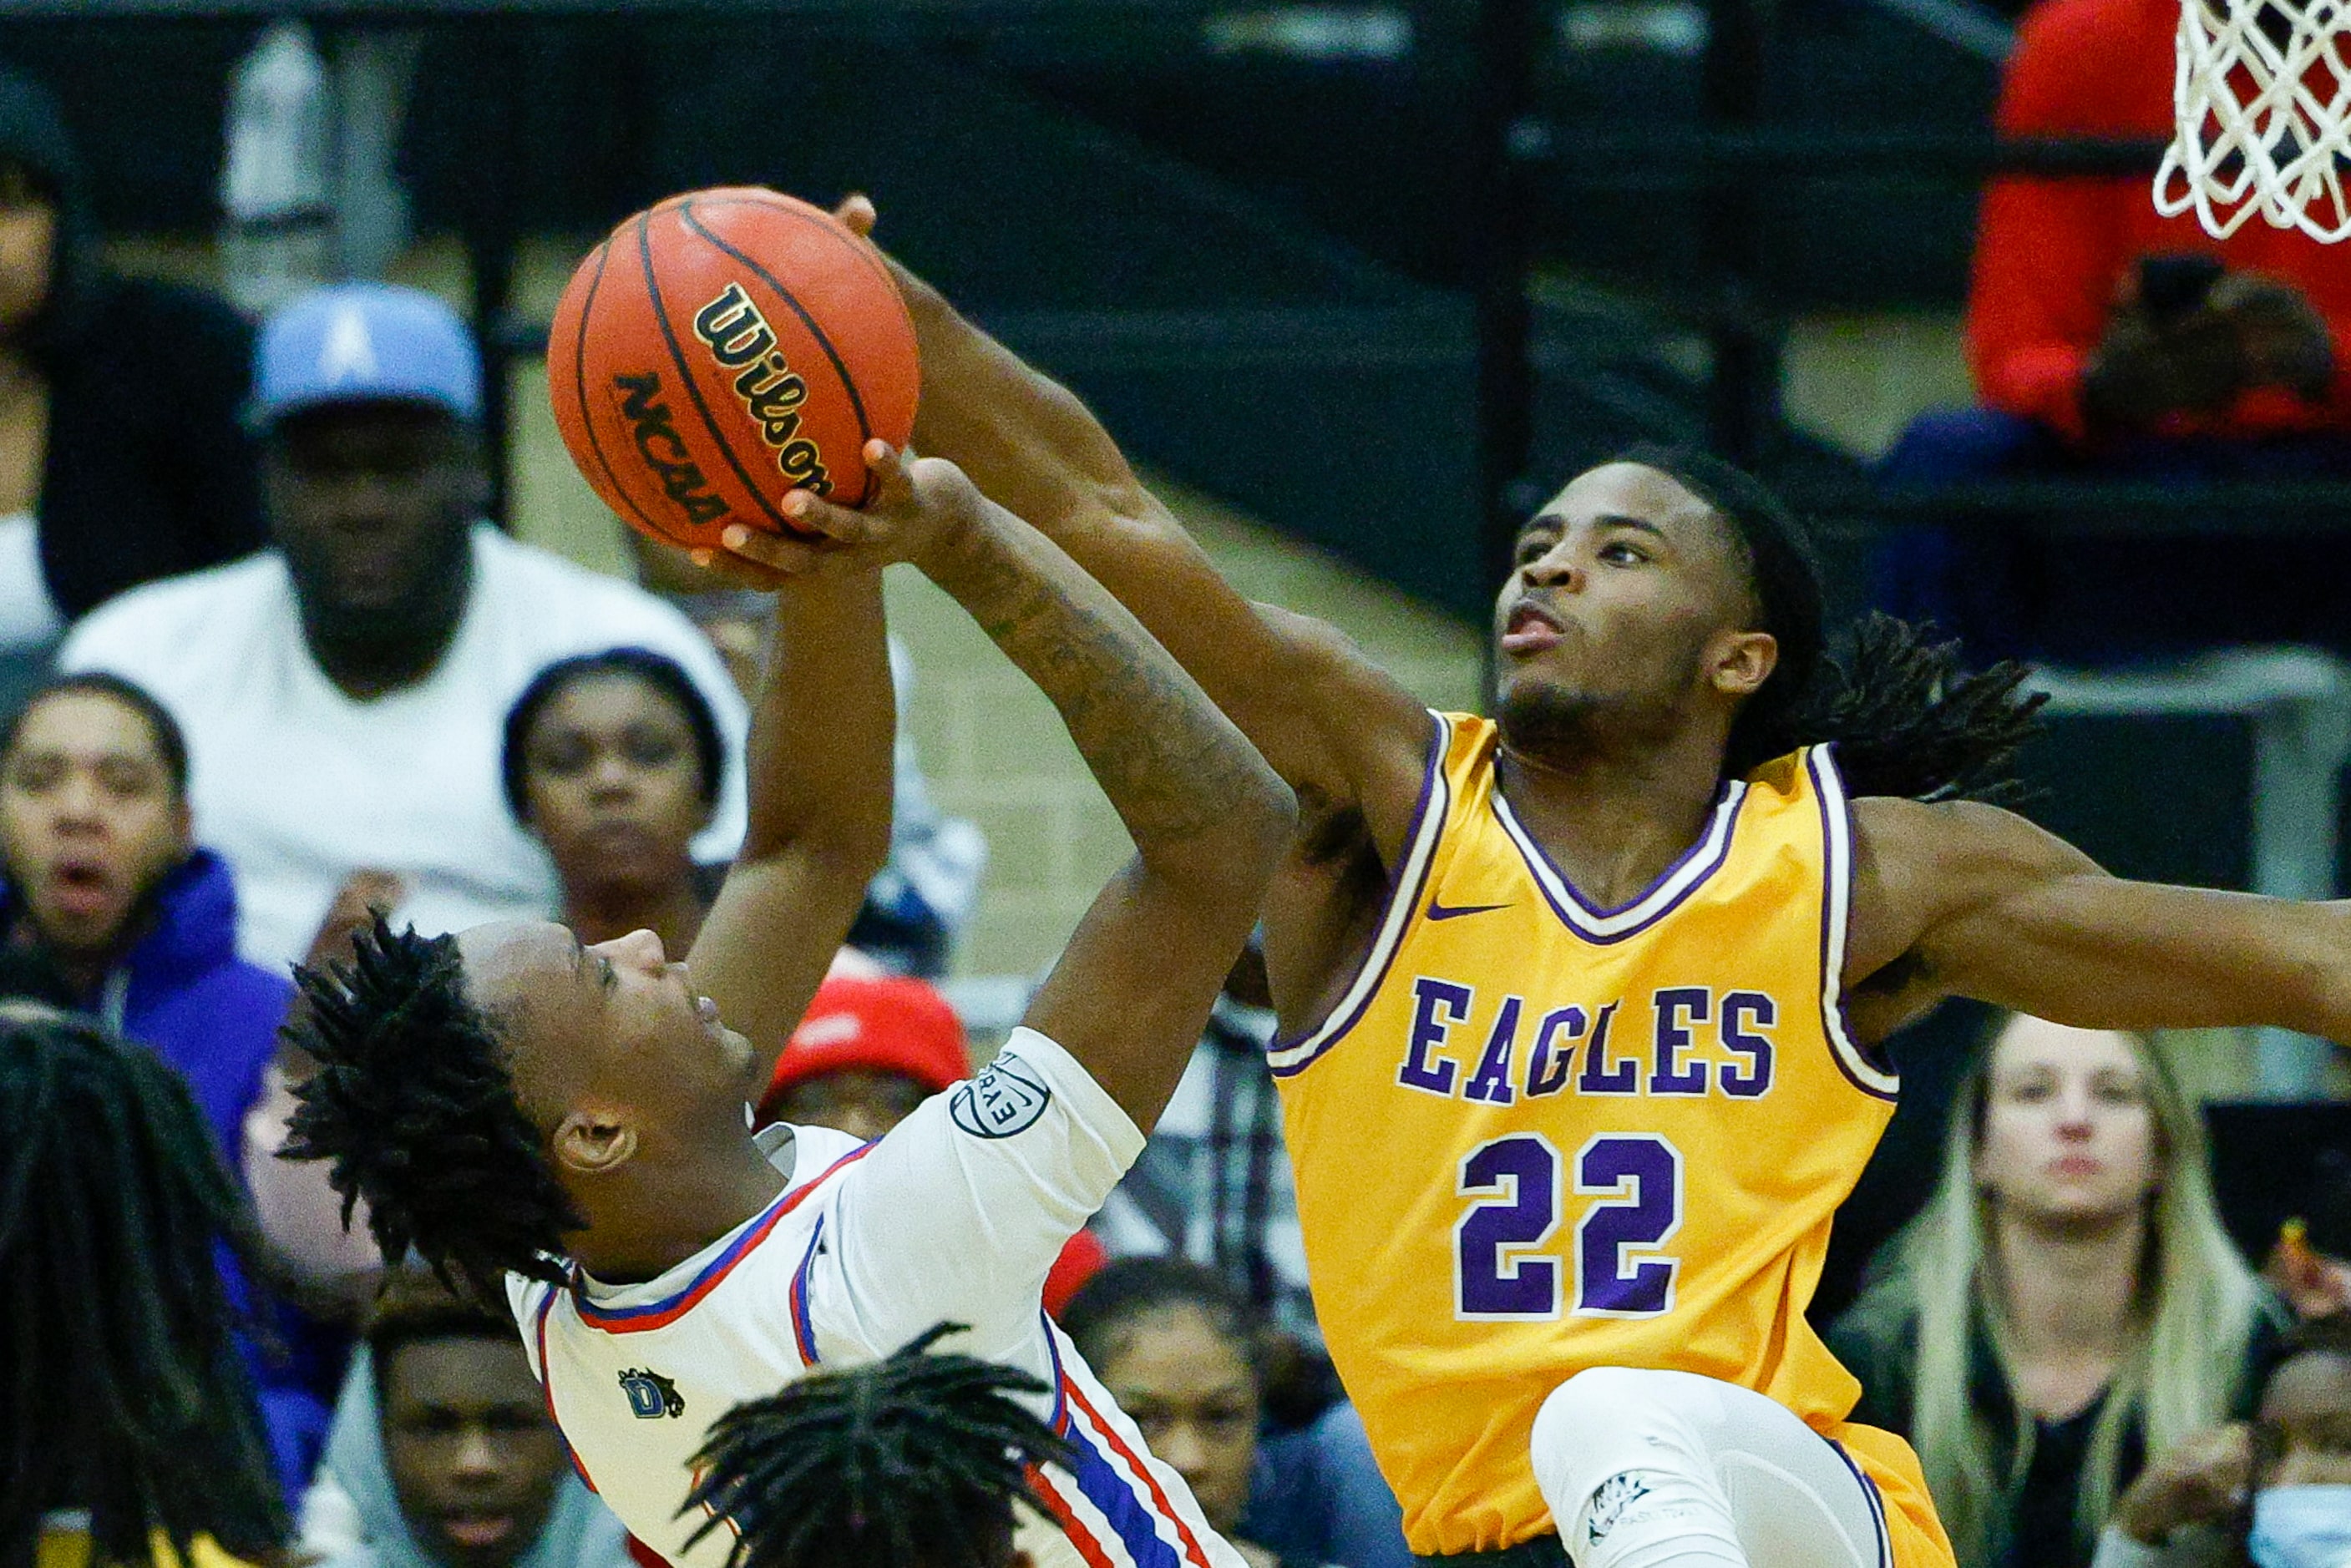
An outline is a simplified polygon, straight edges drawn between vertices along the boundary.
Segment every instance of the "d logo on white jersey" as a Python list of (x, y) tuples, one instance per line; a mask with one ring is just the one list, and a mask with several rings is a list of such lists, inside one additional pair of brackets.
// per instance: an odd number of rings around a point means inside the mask
[(629, 1401), (632, 1414), (640, 1419), (658, 1419), (665, 1417), (675, 1417), (683, 1415), (684, 1403), (671, 1379), (648, 1369), (628, 1369), (619, 1373), (619, 1382)]

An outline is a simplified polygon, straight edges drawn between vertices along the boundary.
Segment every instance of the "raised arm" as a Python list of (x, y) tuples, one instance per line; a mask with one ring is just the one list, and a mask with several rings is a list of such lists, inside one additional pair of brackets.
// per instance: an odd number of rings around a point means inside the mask
[(887, 857), (892, 819), (894, 711), (878, 567), (830, 573), (784, 584), (777, 594), (774, 651), (752, 718), (747, 763), (747, 815), (744, 844), (686, 960), (695, 983), (754, 1046), (753, 1081), (762, 1086), (857, 914), (868, 883)]
[(2133, 1029), (2273, 1024), (2339, 1041), (2351, 1040), (2351, 904), (2300, 902), (2126, 880), (2109, 876), (2078, 850), (2019, 816), (1988, 805), (1865, 798), (1855, 805), (1857, 860), (1848, 961), (1850, 1010), (1864, 1033), (1878, 1037), (1946, 995), (1966, 996), (2078, 1027)]
[(1078, 399), (960, 316), (935, 290), (893, 263), (893, 271), (915, 323), (924, 365), (924, 392), (914, 443), (918, 451), (954, 461), (986, 494), (1048, 536), (1140, 618), (1298, 792), (1310, 818), (1327, 809), (1359, 808), (1384, 864), (1393, 865), (1417, 799), (1432, 722), (1419, 702), (1327, 625), (1249, 602), (1222, 579), (1180, 524), (1140, 483), (1106, 431)]
[(1138, 854), (1095, 901), (1025, 1020), (1069, 1050), (1137, 1124), (1148, 1129), (1174, 1090), (1225, 974), (1251, 926), (1295, 822), (1292, 795), (1236, 726), (1131, 614), (1042, 535), (981, 494), (954, 464), (936, 459), (905, 463), (878, 442), (868, 449), (882, 491), (864, 512), (850, 512), (796, 493), (794, 515), (849, 546), (844, 556), (908, 559), (948, 592), (1056, 705), (1076, 745), (1129, 831)]

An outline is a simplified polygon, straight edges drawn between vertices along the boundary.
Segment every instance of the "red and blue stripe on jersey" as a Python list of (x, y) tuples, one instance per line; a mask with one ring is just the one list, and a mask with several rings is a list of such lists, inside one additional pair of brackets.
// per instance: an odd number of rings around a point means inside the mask
[(822, 1241), (823, 1220), (820, 1216), (812, 1231), (809, 1246), (792, 1277), (788, 1303), (796, 1349), (805, 1367), (815, 1367), (819, 1358), (809, 1303), (810, 1275)]
[(768, 1236), (781, 1220), (813, 1195), (827, 1180), (870, 1152), (875, 1145), (869, 1142), (840, 1158), (805, 1185), (787, 1191), (677, 1293), (661, 1301), (623, 1308), (601, 1308), (588, 1297), (576, 1267), (572, 1293), (577, 1314), (585, 1324), (609, 1334), (633, 1334), (661, 1328), (679, 1319), (718, 1285), (736, 1266)]
[(1171, 1504), (1163, 1487), (1135, 1449), (1102, 1415), (1061, 1363), (1057, 1330), (1048, 1321), (1044, 1333), (1052, 1355), (1055, 1387), (1051, 1426), (1071, 1444), (1077, 1460), (1066, 1478), (1074, 1483), (1074, 1494), (1061, 1475), (1044, 1469), (1031, 1472), (1040, 1499), (1091, 1568), (1211, 1568), (1197, 1536)]

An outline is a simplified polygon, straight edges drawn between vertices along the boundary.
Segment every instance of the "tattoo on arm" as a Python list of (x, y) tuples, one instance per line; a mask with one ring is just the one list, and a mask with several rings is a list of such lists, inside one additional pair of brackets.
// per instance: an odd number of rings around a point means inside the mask
[[(1007, 550), (968, 583), (967, 603), (987, 633), (1055, 702), (1074, 742), (1144, 854), (1157, 845), (1196, 837), (1220, 823), (1237, 804), (1262, 792), (1262, 763), (1198, 687), (1126, 612), (1089, 579), (1077, 579), (1074, 566), (1040, 579)], [(1032, 549), (1058, 550), (1038, 538), (1019, 542)]]

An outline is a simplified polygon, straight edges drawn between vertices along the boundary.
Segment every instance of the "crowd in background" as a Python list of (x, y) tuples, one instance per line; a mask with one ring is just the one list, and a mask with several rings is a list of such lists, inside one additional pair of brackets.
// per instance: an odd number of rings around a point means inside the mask
[[(626, 1535), (572, 1472), (510, 1324), (373, 1250), (318, 1168), (277, 1158), (305, 1063), (277, 1044), (294, 962), (333, 963), (371, 908), (436, 931), (506, 916), (559, 917), (590, 943), (644, 928), (684, 951), (742, 826), (746, 681), (757, 676), (756, 624), (733, 599), (676, 605), (509, 538), (490, 524), (480, 369), (465, 324), (428, 295), (367, 283), (319, 288), (255, 325), (200, 293), (109, 275), (57, 109), (33, 83), (0, 75), (0, 662), (13, 713), (0, 732), (0, 1272), (11, 1383), (126, 1312), (24, 1262), (82, 1229), (150, 1264), (103, 1294), (221, 1293), (253, 1308), (235, 1345), (178, 1352), (242, 1366), (258, 1413), (193, 1406), (178, 1432), (265, 1455), (275, 1499), (245, 1499), (212, 1548), (250, 1552), (290, 1537), (314, 1560), (373, 1568), (598, 1568), (627, 1560)], [(1940, 1169), (1914, 1173), (1926, 1207), (1882, 1251), (1831, 1339), (1862, 1385), (1857, 1417), (1912, 1438), (1967, 1566), (2338, 1563), (2351, 1525), (2351, 1187), (2317, 1192), (2260, 1278), (2219, 1223), (2199, 1119), (2148, 1041), (2001, 1019), (1954, 1096)], [(1265, 1046), (1273, 1033), (1260, 957), (1245, 953), (1144, 1159), (1053, 1273), (1047, 1302), (1122, 1404), (1251, 1563), (1404, 1568), (1397, 1512), (1319, 1345)], [(2087, 181), (2053, 191), (2010, 180), (1988, 202), (1970, 328), (1986, 408), (1921, 421), (1892, 462), (1907, 477), (2065, 465), (2324, 471), (2344, 464), (2343, 276), (2256, 225), (2232, 252), (2167, 228)], [(976, 832), (935, 809), (903, 742), (893, 856), (832, 974), (783, 1054), (758, 1115), (877, 1137), (974, 1065), (960, 1022), (935, 988), (985, 860)], [(2008, 130), (2153, 130), (2156, 75), (2090, 92), (2066, 75), (2120, 36), (2144, 43), (2157, 0), (2050, 0), (2027, 26), (2001, 117)], [(1941, 536), (1907, 540), (1887, 559), (1889, 590), (2000, 643), (1989, 577)], [(37, 1512), (60, 1536), (105, 1482), (62, 1452), (31, 1463), (22, 1386), (0, 1532)], [(152, 1172), (153, 1201), (111, 1215), (76, 1160)], [(2339, 587), (2338, 544), (2321, 539), (2278, 577)], [(2139, 560), (2082, 588), (2127, 597), (2169, 567)], [(2300, 604), (2250, 576), (2229, 607)], [(2328, 641), (2333, 623), (2306, 617), (2280, 634)]]
[[(2351, 275), (2338, 252), (2295, 230), (2251, 223), (2216, 243), (2189, 216), (2159, 217), (2141, 176), (2096, 179), (2011, 175), (1991, 182), (1980, 212), (1964, 323), (1978, 407), (1930, 411), (1911, 423), (1882, 464), (1886, 477), (1906, 483), (2093, 475), (2154, 481), (2338, 479), (2351, 474), (2351, 365), (2341, 346), (2351, 323)], [(1939, 526), (1904, 532), (1878, 554), (1874, 594), (1888, 610), (1959, 631), (1979, 657), (2021, 656), (2085, 666), (2179, 654), (2231, 642), (2295, 643), (2351, 651), (2351, 611), (2331, 588), (2351, 560), (2337, 533), (2264, 538), (2257, 549), (2219, 552), (2197, 535), (2051, 537), (2012, 530)], [(2006, 137), (2154, 141), (2172, 136), (2174, 39), (2179, 11), (2172, 0), (2044, 0), (2024, 15), (2003, 75), (1995, 126)]]

